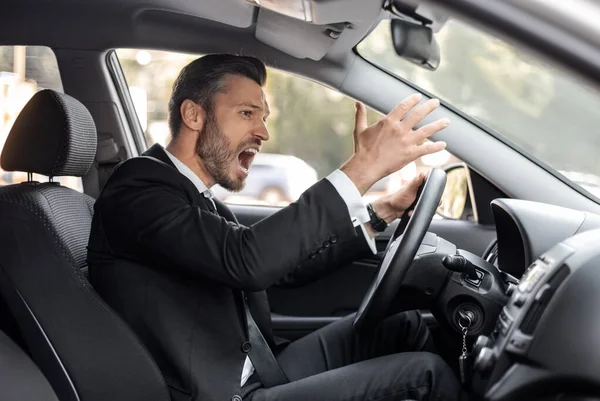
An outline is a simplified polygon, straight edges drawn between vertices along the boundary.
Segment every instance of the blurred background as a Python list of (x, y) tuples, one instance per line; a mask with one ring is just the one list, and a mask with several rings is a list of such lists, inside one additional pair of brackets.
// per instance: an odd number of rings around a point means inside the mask
[[(579, 83), (502, 41), (450, 19), (435, 36), (442, 50), (439, 68), (435, 72), (423, 69), (397, 56), (390, 35), (390, 20), (384, 20), (357, 48), (360, 55), (375, 64), (448, 102), (493, 132), (497, 132), (535, 158), (543, 161), (594, 195), (600, 195), (600, 161), (594, 153), (600, 138), (596, 133), (598, 122), (594, 116), (600, 108), (600, 99)], [(294, 201), (308, 187), (334, 170), (350, 156), (353, 144), (354, 101), (335, 91), (301, 77), (270, 68), (265, 90), (272, 112), (268, 125), (271, 137), (255, 160), (245, 189), (239, 193), (230, 193), (218, 187), (214, 188), (217, 195), (226, 202), (282, 206)], [(173, 82), (182, 68), (200, 55), (133, 49), (117, 49), (118, 54), (148, 145), (168, 143), (167, 106)], [(0, 46), (0, 148), (4, 142), (14, 120), (23, 106), (36, 91), (46, 88), (63, 90), (53, 51), (44, 47)], [(367, 201), (394, 191), (420, 172), (435, 167), (447, 167), (461, 161), (444, 151), (420, 159), (374, 185), (365, 197)], [(27, 179), (23, 174), (0, 171), (0, 186)], [(466, 179), (452, 185), (447, 190), (466, 195)], [(59, 179), (63, 184), (81, 190), (81, 180), (69, 177)], [(369, 122), (375, 122), (381, 115), (369, 109)], [(563, 115), (573, 116), (569, 121)]]
[[(350, 157), (353, 148), (354, 100), (338, 92), (306, 79), (289, 73), (270, 68), (265, 89), (271, 112), (268, 122), (270, 140), (264, 143), (261, 152), (254, 160), (244, 190), (238, 193), (231, 193), (218, 186), (213, 188), (215, 195), (229, 203), (284, 206), (296, 200), (302, 192), (320, 179), (325, 177)], [(170, 137), (167, 120), (167, 104), (175, 78), (184, 66), (199, 56), (169, 52), (128, 49), (118, 49), (117, 53), (129, 85), (148, 143), (166, 144)], [(364, 197), (368, 201), (395, 191), (421, 171), (428, 171), (431, 167), (449, 165), (460, 161), (447, 152), (443, 151), (418, 160), (396, 173), (379, 181)], [(376, 122), (381, 116), (377, 111), (368, 110), (369, 123)], [(389, 30), (377, 35), (389, 42)]]

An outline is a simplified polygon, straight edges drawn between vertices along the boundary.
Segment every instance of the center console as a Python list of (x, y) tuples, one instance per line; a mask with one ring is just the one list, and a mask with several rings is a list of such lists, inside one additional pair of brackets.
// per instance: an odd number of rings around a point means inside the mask
[(557, 245), (543, 255), (531, 265), (499, 316), (491, 336), (479, 336), (473, 348), (474, 390), (490, 401), (547, 399), (558, 394), (573, 396), (587, 396), (600, 394), (600, 281), (600, 230), (594, 230), (570, 238)]

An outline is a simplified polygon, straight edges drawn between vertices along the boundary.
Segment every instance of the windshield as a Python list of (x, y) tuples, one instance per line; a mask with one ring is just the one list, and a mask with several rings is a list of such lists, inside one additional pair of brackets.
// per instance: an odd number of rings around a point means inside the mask
[(390, 33), (390, 20), (384, 20), (358, 47), (359, 53), (368, 60), (420, 87), (445, 101), (503, 136), (528, 153), (551, 167), (595, 196), (600, 197), (600, 95), (560, 70), (544, 63), (519, 49), (485, 33), (455, 20), (448, 21), (436, 36), (441, 50), (441, 62), (437, 71), (428, 71), (398, 57), (394, 50)]

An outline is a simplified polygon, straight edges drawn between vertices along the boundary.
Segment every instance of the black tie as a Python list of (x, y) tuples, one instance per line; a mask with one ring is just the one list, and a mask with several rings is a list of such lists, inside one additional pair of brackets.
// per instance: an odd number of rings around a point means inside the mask
[[(256, 372), (264, 386), (268, 388), (290, 382), (278, 363), (261, 331), (253, 318), (247, 303), (247, 298), (243, 290), (241, 292), (242, 302), (243, 302), (247, 324), (249, 344), (242, 344), (243, 351), (247, 352)], [(209, 209), (214, 215), (219, 215), (214, 202), (212, 192), (206, 191), (202, 194), (208, 199)]]

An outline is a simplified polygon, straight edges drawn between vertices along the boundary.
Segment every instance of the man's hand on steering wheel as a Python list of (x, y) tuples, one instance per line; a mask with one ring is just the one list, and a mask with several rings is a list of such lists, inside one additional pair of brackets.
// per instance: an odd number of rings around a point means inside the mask
[(412, 264), (414, 258), (431, 222), (441, 198), (446, 182), (446, 173), (440, 169), (432, 169), (429, 174), (416, 201), (413, 215), (402, 224), (402, 219), (390, 239), (384, 256), (379, 267), (379, 271), (367, 292), (355, 317), (354, 326), (355, 331), (360, 332), (374, 328), (384, 318)]
[(402, 187), (393, 193), (379, 198), (372, 203), (378, 215), (384, 219), (388, 224), (396, 219), (401, 218), (409, 207), (415, 202), (419, 188), (424, 182), (426, 175), (425, 173), (419, 173), (418, 175), (409, 181), (402, 185)]
[[(395, 220), (401, 218), (409, 207), (415, 202), (419, 188), (423, 184), (426, 174), (421, 173), (403, 185), (400, 189), (393, 193), (385, 196), (383, 196), (372, 202), (373, 209), (388, 225)], [(367, 230), (371, 236), (375, 236), (377, 233), (368, 223), (366, 226)]]

